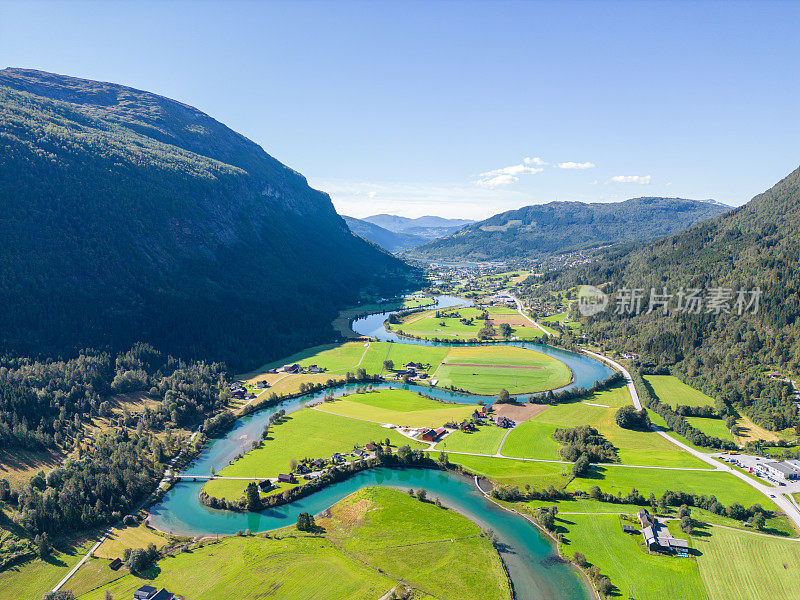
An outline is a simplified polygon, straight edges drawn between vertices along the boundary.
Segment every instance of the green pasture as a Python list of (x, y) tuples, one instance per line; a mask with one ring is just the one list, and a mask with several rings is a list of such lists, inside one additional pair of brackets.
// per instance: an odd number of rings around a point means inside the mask
[(435, 372), (434, 378), (439, 380), (438, 387), (454, 386), (463, 389), (468, 389), (475, 393), (493, 395), (504, 389), (512, 393), (531, 393), (560, 387), (569, 383), (572, 378), (572, 373), (565, 363), (542, 353), (514, 346), (502, 346), (452, 348), (442, 363)]
[(481, 530), (477, 525), (455, 511), (436, 507), (431, 497), (429, 502), (422, 502), (396, 489), (379, 487), (370, 487), (359, 490), (333, 507), (331, 511), (331, 519), (320, 520), (328, 537), (336, 540), (345, 553), (395, 578), (401, 577), (412, 586), (433, 597), (445, 599), (479, 598), (493, 600), (510, 599), (510, 591), (499, 556), (489, 540), (481, 536)]
[(557, 516), (557, 526), (566, 538), (561, 550), (570, 558), (577, 552), (583, 553), (587, 560), (598, 567), (602, 575), (608, 576), (617, 590), (616, 597), (640, 600), (662, 600), (666, 598), (701, 600), (708, 598), (700, 574), (697, 562), (692, 558), (681, 558), (648, 553), (641, 542), (642, 536), (623, 533), (621, 527), (623, 522), (618, 515), (570, 515)]
[(674, 376), (670, 375), (646, 375), (644, 377), (660, 400), (674, 408), (678, 405), (697, 406), (717, 406), (714, 399), (687, 385)]
[[(249, 452), (229, 466), (218, 465), (218, 475), (236, 477), (275, 477), (280, 473), (289, 472), (291, 459), (314, 458), (328, 458), (335, 452), (350, 452), (356, 444), (361, 446), (372, 441), (382, 441), (388, 438), (395, 447), (405, 444), (417, 449), (428, 446), (409, 439), (392, 430), (375, 423), (327, 413), (312, 409), (301, 409), (288, 415), (282, 423), (271, 427), (269, 437), (261, 448)], [(221, 487), (220, 480), (213, 480), (204, 485), (205, 490), (214, 496), (214, 490)]]
[(491, 424), (485, 424), (478, 427), (476, 432), (469, 432), (455, 431), (449, 435), (435, 446), (436, 450), (467, 452), (472, 452), (482, 454), (495, 454), (497, 451), (502, 440), (508, 430)]
[(800, 589), (798, 585), (797, 566), (800, 562), (800, 543), (757, 534), (753, 532), (737, 531), (714, 526), (697, 530), (691, 537), (692, 546), (700, 553), (696, 561), (710, 600), (800, 600)]
[(422, 397), (415, 393), (404, 390), (378, 390), (361, 394), (354, 394), (319, 406), (320, 410), (345, 416), (355, 417), (381, 423), (389, 423), (401, 426), (414, 427), (438, 427), (447, 422), (459, 422), (470, 417), (475, 407), (471, 405), (449, 404)]
[[(375, 600), (388, 592), (396, 584), (393, 579), (352, 558), (338, 549), (334, 543), (323, 538), (300, 537), (277, 540), (258, 537), (233, 537), (163, 559), (141, 577), (119, 572), (120, 578), (99, 588), (83, 593), (79, 598), (89, 600), (102, 600), (106, 591), (111, 592), (113, 598), (132, 598), (135, 590), (145, 584), (164, 588), (194, 600), (221, 600), (233, 596), (242, 600), (254, 600), (265, 597), (289, 600), (320, 597), (326, 598)], [(82, 581), (81, 570), (70, 583), (77, 591), (92, 586), (92, 579)]]

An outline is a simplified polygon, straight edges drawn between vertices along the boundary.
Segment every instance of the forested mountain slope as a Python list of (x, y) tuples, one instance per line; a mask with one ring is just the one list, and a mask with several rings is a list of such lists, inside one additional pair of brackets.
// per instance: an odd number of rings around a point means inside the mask
[(731, 210), (726, 206), (710, 202), (672, 198), (645, 197), (614, 203), (553, 202), (547, 204), (529, 206), (495, 215), (485, 220), (467, 226), (457, 232), (414, 249), (410, 254), (416, 257), (431, 259), (470, 260), (500, 260), (514, 258), (538, 258), (549, 254), (633, 240), (651, 239), (679, 231), (695, 223)]
[[(622, 287), (645, 289), (644, 310), (652, 287), (676, 295), (681, 287), (699, 289), (706, 299), (715, 287), (734, 290), (729, 312), (706, 312), (712, 307), (705, 303), (700, 314), (677, 312), (677, 297), (671, 299), (671, 314), (615, 315), (615, 298), (602, 314), (584, 319), (591, 337), (644, 355), (642, 359), (672, 368), (713, 395), (741, 408), (764, 426), (775, 429), (798, 424), (796, 404), (788, 398), (793, 394), (790, 385), (767, 377), (772, 370), (796, 377), (800, 369), (800, 186), (800, 168), (767, 191), (753, 198), (749, 203), (726, 214), (633, 251), (615, 250), (606, 254), (604, 260), (575, 269), (547, 275), (544, 286), (530, 289), (535, 294), (579, 283), (598, 285), (606, 283), (608, 292)], [(737, 289), (761, 290), (758, 312), (753, 314), (753, 307), (739, 315), (734, 303)]]
[(223, 360), (240, 369), (328, 338), (337, 309), (356, 300), (362, 291), (388, 295), (418, 275), (401, 262), (354, 235), (336, 213), (327, 194), (311, 189), (303, 177), (265, 153), (259, 146), (193, 107), (147, 92), (116, 85), (21, 69), (0, 70), (0, 227), (0, 326), (4, 351), (29, 354), (69, 354), (83, 347), (126, 349), (141, 339), (177, 356)]

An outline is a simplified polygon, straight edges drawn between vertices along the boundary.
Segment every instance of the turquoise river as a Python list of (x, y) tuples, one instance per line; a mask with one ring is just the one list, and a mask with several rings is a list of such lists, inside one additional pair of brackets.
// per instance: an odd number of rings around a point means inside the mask
[[(445, 472), (416, 468), (398, 469), (384, 467), (362, 472), (295, 502), (258, 513), (243, 513), (211, 509), (201, 504), (198, 497), (203, 482), (181, 481), (171, 488), (160, 502), (150, 509), (150, 524), (161, 531), (187, 535), (230, 535), (240, 530), (265, 531), (294, 524), (300, 512), (319, 513), (362, 487), (380, 485), (401, 488), (424, 488), (430, 496), (439, 497), (443, 503), (468, 517), (482, 527), (495, 531), (501, 556), (508, 569), (518, 600), (587, 600), (592, 594), (576, 570), (559, 558), (551, 541), (524, 518), (500, 507), (485, 497), (471, 479)], [(210, 440), (200, 454), (183, 472), (181, 476), (207, 475), (212, 467), (218, 471), (248, 449), (259, 436), (270, 415), (280, 408), (288, 412), (321, 400), (328, 391), (308, 394), (244, 417), (223, 437)], [(589, 386), (613, 374), (609, 367), (590, 357), (536, 343), (514, 343), (547, 354), (565, 362), (573, 372), (573, 381), (565, 388)], [(387, 332), (383, 324), (389, 313), (378, 313), (353, 322), (353, 331), (385, 341), (431, 345), (435, 343), (404, 339)], [(476, 403), (486, 397), (419, 386), (381, 383), (373, 387), (401, 387), (453, 402)], [(447, 307), (466, 304), (463, 299), (450, 296), (438, 296), (437, 307)], [(355, 385), (343, 385), (333, 390), (335, 396), (352, 393)]]

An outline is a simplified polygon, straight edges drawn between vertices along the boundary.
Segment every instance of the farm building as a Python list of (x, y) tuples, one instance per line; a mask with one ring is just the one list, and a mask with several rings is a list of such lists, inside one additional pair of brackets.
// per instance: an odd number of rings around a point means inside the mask
[(688, 556), (688, 540), (674, 538), (667, 528), (663, 527), (659, 521), (650, 515), (646, 509), (640, 509), (637, 515), (642, 526), (642, 532), (645, 544), (647, 548), (653, 551), (664, 552), (674, 552), (682, 556)]
[(149, 585), (144, 585), (135, 591), (133, 595), (134, 600), (179, 600), (178, 597), (168, 591), (164, 588), (158, 590), (154, 587)]
[(295, 474), (289, 473), (291, 474), (279, 474), (278, 479), (279, 482), (286, 483), (296, 483), (296, 479), (294, 475)]
[(638, 511), (637, 516), (641, 526), (644, 530), (644, 528), (652, 526), (655, 521), (648, 511), (643, 508)]
[(499, 416), (496, 420), (497, 427), (498, 426), (504, 428), (510, 428), (514, 426), (514, 422), (511, 420), (503, 416)]
[(432, 442), (437, 440), (447, 431), (443, 428), (439, 428), (435, 430), (433, 429), (428, 429), (419, 436), (421, 440)]
[(631, 534), (635, 533), (636, 531), (635, 527), (631, 525), (627, 524), (623, 524), (622, 527), (623, 532)]
[(261, 492), (265, 492), (270, 490), (273, 486), (272, 482), (270, 480), (266, 479), (265, 480), (259, 481), (258, 484), (259, 489)]
[(372, 452), (377, 451), (378, 447), (379, 446), (373, 443), (370, 443), (366, 444), (365, 449), (370, 452)]

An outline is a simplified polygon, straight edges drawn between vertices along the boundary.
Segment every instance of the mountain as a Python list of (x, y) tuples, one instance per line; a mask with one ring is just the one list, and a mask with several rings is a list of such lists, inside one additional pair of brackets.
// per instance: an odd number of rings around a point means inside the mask
[(404, 233), (418, 236), (428, 241), (450, 234), (475, 221), (461, 219), (451, 219), (435, 216), (426, 216), (413, 218), (384, 214), (379, 214), (361, 219), (396, 233)]
[(249, 367), (333, 336), (330, 324), (338, 309), (361, 298), (393, 293), (419, 277), (405, 264), (354, 235), (334, 209), (328, 195), (309, 187), (305, 178), (268, 155), (261, 147), (195, 108), (161, 96), (124, 86), (14, 68), (0, 71), (0, 247), (0, 329), (5, 352), (58, 355), (86, 347), (126, 349), (141, 339), (177, 356), (223, 360), (237, 368)]
[(695, 223), (730, 210), (727, 206), (712, 202), (671, 198), (643, 197), (615, 203), (552, 202), (547, 204), (529, 206), (495, 215), (483, 221), (468, 225), (459, 231), (414, 249), (410, 254), (417, 258), (457, 260), (500, 260), (512, 258), (538, 258), (544, 255), (633, 240), (651, 239), (679, 231)]
[[(681, 290), (698, 289), (705, 300), (717, 294), (734, 295), (728, 302), (731, 312), (716, 313), (713, 304), (705, 303), (699, 315), (676, 311), (677, 298), (673, 299), (671, 315), (617, 313), (611, 309), (584, 320), (588, 335), (614, 347), (640, 353), (645, 362), (668, 368), (700, 389), (742, 411), (761, 426), (777, 431), (800, 423), (791, 385), (768, 376), (771, 370), (795, 379), (800, 371), (800, 168), (743, 206), (644, 247), (609, 249), (600, 261), (548, 276), (546, 285), (536, 287), (536, 294), (577, 284), (605, 285), (607, 291), (639, 288), (648, 291), (652, 288), (674, 294)], [(750, 291), (760, 290), (759, 302), (738, 314), (735, 303), (740, 287), (747, 303), (756, 298)], [(617, 306), (614, 297), (608, 305)]]
[(347, 216), (343, 216), (343, 218), (352, 232), (360, 236), (373, 242), (388, 251), (393, 253), (401, 250), (405, 250), (419, 245), (425, 243), (428, 239), (420, 236), (401, 232), (397, 233), (363, 220)]

